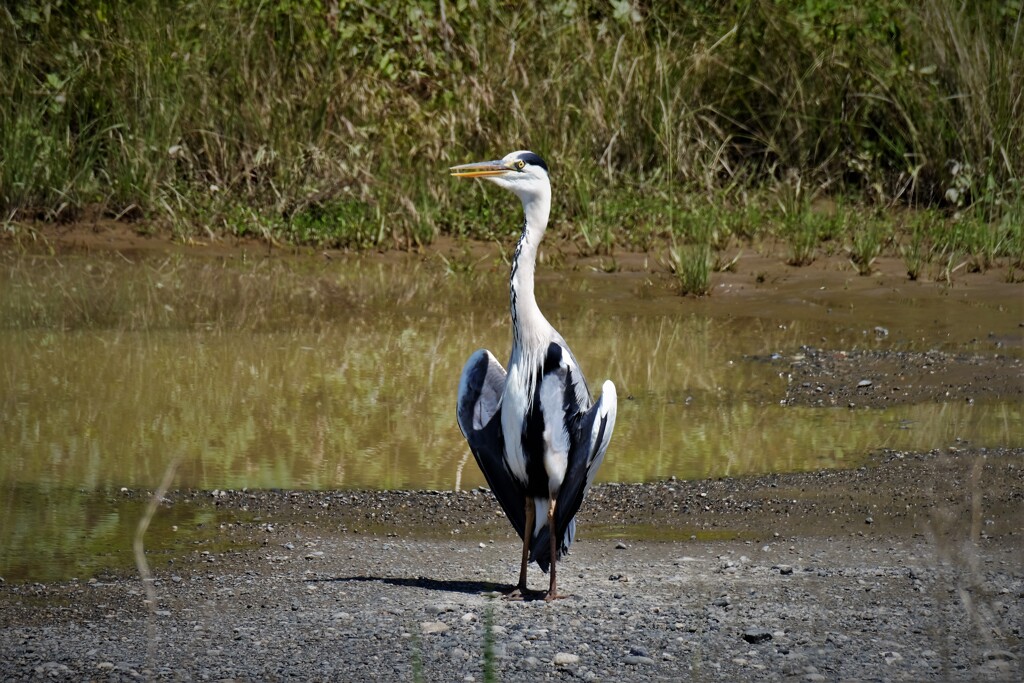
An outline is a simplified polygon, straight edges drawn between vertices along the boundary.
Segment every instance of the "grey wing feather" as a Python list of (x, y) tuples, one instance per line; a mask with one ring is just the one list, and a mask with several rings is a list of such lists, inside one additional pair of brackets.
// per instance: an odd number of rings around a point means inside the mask
[(521, 538), (524, 534), (525, 520), (525, 493), (522, 487), (512, 476), (505, 463), (500, 414), (500, 404), (507, 372), (489, 351), (481, 349), (473, 353), (462, 370), (457, 403), (457, 420), (477, 463), (504, 512)]
[[(617, 409), (617, 394), (613, 383), (609, 380), (602, 385), (602, 397), (584, 412), (567, 416), (572, 446), (569, 454), (567, 470), (558, 495), (556, 508), (557, 538), (562, 539), (559, 548), (559, 556), (568, 550), (575, 536), (575, 517), (604, 457), (614, 429)], [(531, 557), (546, 572), (551, 562), (549, 531), (545, 526), (536, 540)], [(567, 386), (567, 393), (572, 389)]]

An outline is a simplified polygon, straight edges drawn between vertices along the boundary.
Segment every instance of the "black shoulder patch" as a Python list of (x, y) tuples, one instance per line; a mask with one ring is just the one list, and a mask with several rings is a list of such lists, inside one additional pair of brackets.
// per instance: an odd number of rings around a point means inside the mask
[(549, 345), (545, 359), (542, 368), (542, 376), (550, 373), (558, 369), (562, 361), (562, 356), (563, 352), (562, 348), (558, 343), (552, 342)]
[(539, 155), (532, 152), (525, 152), (518, 157), (523, 161), (529, 164), (541, 167), (547, 172), (550, 172), (546, 163)]

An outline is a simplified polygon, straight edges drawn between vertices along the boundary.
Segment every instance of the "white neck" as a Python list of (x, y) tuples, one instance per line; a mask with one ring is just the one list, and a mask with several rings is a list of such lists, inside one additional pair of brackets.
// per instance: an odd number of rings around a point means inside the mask
[(510, 307), (513, 320), (513, 357), (517, 351), (530, 350), (538, 344), (546, 344), (550, 325), (541, 313), (535, 297), (534, 280), (537, 256), (540, 244), (547, 226), (550, 210), (550, 187), (545, 187), (541, 192), (521, 197), (525, 216), (524, 226), (512, 262), (510, 282)]

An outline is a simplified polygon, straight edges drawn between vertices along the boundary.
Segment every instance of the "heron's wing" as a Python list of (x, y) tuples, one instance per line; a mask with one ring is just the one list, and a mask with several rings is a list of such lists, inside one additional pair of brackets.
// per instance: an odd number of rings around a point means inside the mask
[[(563, 420), (570, 444), (566, 472), (559, 491), (556, 508), (557, 538), (561, 539), (559, 554), (568, 550), (575, 533), (575, 517), (605, 455), (615, 424), (617, 404), (617, 394), (613, 383), (607, 380), (602, 387), (602, 396), (594, 405), (581, 407), (578, 403), (574, 375), (582, 376), (577, 366), (562, 363), (564, 378)], [(531, 548), (531, 558), (546, 572), (550, 562), (550, 550), (549, 531), (545, 526)]]
[(587, 410), (593, 402), (587, 382), (583, 374), (579, 369), (580, 366), (574, 355), (562, 337), (556, 333), (556, 338), (560, 344), (562, 352), (567, 355), (570, 362), (569, 367), (572, 371), (568, 379), (572, 385), (575, 395), (576, 401), (580, 407), (581, 412)]
[(504, 452), (504, 441), (501, 428), (500, 405), (507, 372), (489, 351), (481, 349), (472, 354), (463, 369), (460, 380), (457, 404), (457, 420), (478, 465), (504, 512), (521, 538), (524, 534), (525, 520), (525, 493), (522, 487), (512, 476), (505, 463)]

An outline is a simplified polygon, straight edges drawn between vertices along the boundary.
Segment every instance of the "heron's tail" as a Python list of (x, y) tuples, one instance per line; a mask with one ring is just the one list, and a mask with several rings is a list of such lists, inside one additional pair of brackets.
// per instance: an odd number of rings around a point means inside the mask
[[(530, 556), (529, 560), (536, 562), (543, 572), (548, 572), (551, 563), (550, 540), (550, 529), (545, 525), (531, 542)], [(560, 560), (563, 555), (568, 554), (570, 547), (574, 540), (576, 529), (575, 518), (569, 522), (561, 542), (558, 547), (556, 560)]]

